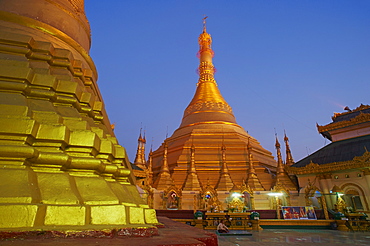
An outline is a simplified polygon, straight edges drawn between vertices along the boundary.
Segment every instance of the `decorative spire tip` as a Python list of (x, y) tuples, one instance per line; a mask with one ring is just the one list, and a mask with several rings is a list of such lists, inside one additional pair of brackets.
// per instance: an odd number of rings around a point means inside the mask
[(204, 16), (203, 20), (202, 18), (203, 24), (203, 32), (206, 32), (206, 20), (208, 17), (209, 16)]

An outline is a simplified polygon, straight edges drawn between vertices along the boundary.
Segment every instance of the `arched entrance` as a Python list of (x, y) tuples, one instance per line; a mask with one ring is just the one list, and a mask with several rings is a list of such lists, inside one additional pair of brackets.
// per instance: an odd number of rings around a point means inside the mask
[(165, 209), (172, 210), (176, 210), (181, 209), (181, 200), (182, 192), (176, 186), (172, 185), (165, 191), (164, 190), (163, 199), (163, 208)]
[(327, 204), (322, 192), (319, 188), (310, 182), (310, 180), (308, 180), (308, 184), (305, 189), (305, 198), (306, 206), (311, 206), (315, 209), (321, 209), (324, 213), (325, 219), (329, 219), (329, 215), (327, 209)]
[(206, 210), (212, 212), (216, 212), (223, 211), (222, 205), (218, 199), (218, 196), (216, 190), (209, 184), (209, 180), (208, 179), (206, 187), (201, 191), (201, 207)]
[(348, 183), (341, 186), (344, 192), (344, 194), (342, 197), (344, 200), (346, 204), (346, 209), (350, 211), (365, 211), (369, 209), (369, 207), (365, 198), (365, 195), (363, 190), (359, 185), (352, 183)]

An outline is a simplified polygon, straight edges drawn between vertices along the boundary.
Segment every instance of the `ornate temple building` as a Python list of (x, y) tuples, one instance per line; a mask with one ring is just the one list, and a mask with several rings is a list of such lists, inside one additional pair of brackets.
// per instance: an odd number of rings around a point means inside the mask
[(300, 186), (304, 187), (306, 204), (321, 208), (327, 208), (336, 211), (344, 212), (349, 211), (369, 211), (370, 209), (370, 147), (370, 105), (360, 105), (357, 109), (351, 110), (347, 107), (345, 108), (346, 112), (340, 113), (335, 113), (330, 124), (321, 126), (317, 125), (318, 130), (322, 136), (333, 142), (294, 164), (286, 169), (298, 176)]
[(141, 198), (135, 186), (135, 180), (124, 148), (118, 144), (105, 111), (103, 99), (96, 82), (97, 72), (93, 61), (89, 55), (91, 41), (90, 26), (84, 14), (84, 0), (2, 0), (0, 6), (0, 232), (41, 230), (46, 231), (78, 231), (120, 229), (129, 228), (130, 232), (136, 228), (141, 231), (154, 232), (157, 221), (155, 213)]
[[(234, 192), (241, 194), (245, 198), (243, 204), (236, 205), (248, 210), (257, 206), (262, 209), (271, 207), (271, 200), (266, 194), (276, 187), (280, 187), (288, 193), (297, 192), (297, 186), (285, 171), (280, 152), (280, 145), (277, 141), (277, 150), (280, 155), (277, 162), (269, 151), (263, 148), (260, 143), (239, 125), (237, 123), (231, 107), (221, 95), (214, 77), (215, 70), (212, 59), (214, 55), (211, 45), (213, 40), (208, 32), (204, 21), (203, 31), (198, 38), (200, 63), (198, 68), (199, 78), (194, 96), (184, 112), (181, 124), (170, 137), (166, 138), (161, 146), (156, 151), (150, 151), (148, 163), (142, 156), (142, 142), (140, 133), (137, 155), (134, 164), (142, 169), (142, 171), (136, 171), (138, 177), (146, 172), (147, 179), (138, 179), (138, 184), (151, 198), (149, 204), (157, 209), (205, 209), (222, 210), (227, 208)], [(292, 161), (287, 137), (286, 139), (289, 155), (289, 166)]]

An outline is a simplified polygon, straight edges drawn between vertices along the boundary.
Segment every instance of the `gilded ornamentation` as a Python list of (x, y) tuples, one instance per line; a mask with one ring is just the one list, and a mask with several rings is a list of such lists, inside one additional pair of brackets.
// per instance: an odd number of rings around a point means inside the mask
[(329, 219), (329, 215), (327, 209), (327, 205), (324, 195), (323, 197), (323, 192), (309, 180), (308, 179), (308, 184), (305, 189), (305, 198), (306, 206), (313, 206), (312, 201), (310, 198), (315, 196), (316, 191), (319, 191), (321, 195), (317, 200), (317, 202), (321, 205), (322, 209), (324, 212), (325, 219)]
[(83, 13), (84, 11), (84, 0), (68, 0), (72, 5), (77, 12), (79, 12)]
[(240, 188), (241, 193), (247, 192), (248, 193), (251, 195), (255, 194), (254, 193), (253, 190), (248, 186), (250, 185), (247, 185), (243, 180), (242, 185)]
[[(248, 204), (247, 198), (248, 197), (244, 197), (245, 201), (245, 205), (251, 209), (255, 209), (255, 205), (254, 194), (253, 190), (246, 184), (244, 180), (243, 179), (242, 186), (240, 188), (240, 192), (246, 196), (248, 193), (250, 200), (250, 204)], [(249, 206), (247, 205), (251, 205)]]
[(188, 106), (185, 111), (185, 115), (189, 115), (189, 114), (198, 112), (199, 111), (213, 110), (228, 113), (232, 115), (233, 113), (232, 109), (229, 105), (222, 102), (219, 102), (207, 101), (205, 102), (200, 102)]
[[(104, 108), (104, 104), (96, 81), (97, 77), (94, 64), (88, 53), (90, 42), (89, 26), (84, 14), (78, 15), (64, 7), (69, 5), (68, 1), (33, 0), (34, 4), (26, 5), (21, 1), (3, 0), (0, 9), (10, 12), (0, 11), (0, 92), (0, 140), (0, 230), (62, 230), (79, 227), (82, 231), (93, 226), (103, 229), (115, 227), (121, 225), (128, 228), (139, 225), (145, 228), (152, 227), (157, 221), (154, 211), (140, 199), (124, 148), (118, 144)], [(38, 11), (41, 17), (36, 20), (29, 16)], [(83, 0), (74, 0), (75, 6), (83, 6)], [(34, 9), (45, 5), (46, 9)], [(57, 20), (63, 19), (63, 24)], [(50, 22), (56, 24), (51, 27)]]
[(277, 151), (277, 155), (278, 161), (277, 160), (276, 179), (276, 185), (283, 187), (287, 190), (297, 190), (297, 188), (295, 184), (294, 184), (286, 171), (285, 172), (284, 166), (288, 166), (283, 164), (282, 157), (280, 149), (280, 144), (276, 135), (276, 141), (275, 146)]
[(289, 166), (290, 166), (294, 164), (294, 162), (291, 152), (289, 144), (289, 139), (286, 135), (285, 130), (284, 132), (284, 140), (286, 147), (286, 162), (285, 164)]
[(337, 162), (319, 165), (315, 163), (312, 162), (308, 165), (304, 167), (292, 167), (286, 166), (285, 168), (288, 173), (299, 174), (297, 175), (306, 174), (312, 174), (336, 172), (337, 171), (349, 169), (359, 169), (368, 168), (370, 165), (370, 152), (366, 151), (365, 152), (362, 156), (359, 156), (353, 158), (353, 159), (349, 161)]
[[(56, 6), (63, 11), (80, 23), (83, 28), (89, 35), (89, 38), (91, 35), (91, 30), (89, 29), (89, 25), (84, 25), (84, 24), (81, 20), (68, 10), (54, 0), (44, 0)], [(74, 9), (77, 13), (79, 17), (84, 16), (84, 0), (68, 0)]]
[(357, 124), (365, 123), (370, 121), (370, 114), (367, 114), (360, 112), (360, 114), (353, 118), (347, 121), (344, 121), (334, 122), (324, 126), (317, 125), (318, 130), (320, 133), (346, 127)]
[(347, 206), (345, 202), (341, 197), (342, 196), (338, 196), (337, 201), (334, 205), (336, 211), (339, 212), (344, 213)]
[(368, 168), (363, 169), (362, 171), (365, 176), (370, 175), (370, 169)]
[(181, 209), (181, 201), (182, 193), (181, 189), (180, 189), (174, 185), (172, 185), (165, 190), (163, 194), (163, 209)]
[(218, 196), (216, 190), (210, 185), (209, 180), (207, 180), (207, 184), (201, 192), (200, 194), (202, 199), (202, 207), (208, 211), (221, 211), (223, 210), (222, 205), (218, 199)]
[[(308, 180), (308, 184), (305, 189), (305, 198), (306, 206), (312, 206), (312, 200), (309, 198), (315, 197), (316, 190), (317, 191), (319, 191), (321, 195), (322, 193), (322, 191), (316, 186), (309, 181), (311, 180)], [(318, 199), (318, 202), (321, 203), (321, 199)]]
[(228, 210), (234, 212), (242, 212), (245, 206), (245, 205), (241, 198), (237, 197), (233, 197), (231, 201), (228, 204)]
[[(345, 194), (349, 194), (347, 193), (349, 188), (354, 188), (356, 191), (357, 192), (361, 194), (361, 197), (365, 198), (366, 196), (365, 192), (364, 191), (361, 187), (361, 186), (358, 185), (354, 183), (347, 183), (343, 184), (341, 188), (345, 191)], [(370, 209), (369, 205), (367, 201), (367, 199), (363, 199), (365, 207), (365, 208), (363, 209), (368, 210)]]
[[(370, 105), (365, 105), (361, 104), (360, 106), (353, 110), (349, 110), (348, 112), (338, 113), (334, 113), (334, 116), (332, 118), (333, 121), (336, 117), (343, 115), (349, 114), (357, 111), (364, 110), (370, 108)], [(348, 109), (348, 107), (344, 108), (347, 109)]]
[(280, 204), (278, 205), (283, 205), (284, 199), (285, 201), (285, 205), (287, 206), (291, 206), (290, 199), (290, 195), (289, 190), (287, 190), (282, 184), (279, 184), (275, 185), (272, 191), (273, 192), (279, 192), (285, 194), (281, 197), (280, 197), (279, 202)]

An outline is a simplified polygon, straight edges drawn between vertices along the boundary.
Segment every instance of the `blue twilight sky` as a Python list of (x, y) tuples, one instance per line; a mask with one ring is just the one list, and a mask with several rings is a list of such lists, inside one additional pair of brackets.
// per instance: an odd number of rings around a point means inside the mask
[(330, 123), (333, 112), (343, 112), (346, 105), (354, 109), (361, 104), (370, 104), (370, 1), (316, 0), (251, 1), (247, 0), (222, 1), (182, 0), (137, 0), (133, 1), (107, 0), (86, 0), (85, 10), (92, 29), (92, 47), (90, 53), (96, 64), (99, 76), (98, 82), (110, 120), (116, 125), (115, 132), (120, 144), (126, 148), (130, 160), (134, 161), (137, 145), (137, 140), (141, 126), (146, 130), (147, 154), (152, 144), (155, 151), (165, 139), (167, 130), (170, 137), (180, 124), (184, 110), (193, 97), (198, 77), (196, 71), (199, 61), (196, 55), (198, 48), (197, 39), (202, 30), (202, 17), (207, 14), (207, 30), (212, 36), (215, 55), (213, 62), (217, 70), (215, 77), (222, 95), (233, 109), (237, 122), (275, 156), (275, 129), (282, 144), (285, 129), (290, 140), (293, 157), (297, 161), (329, 143), (317, 132), (316, 123), (323, 125)]

